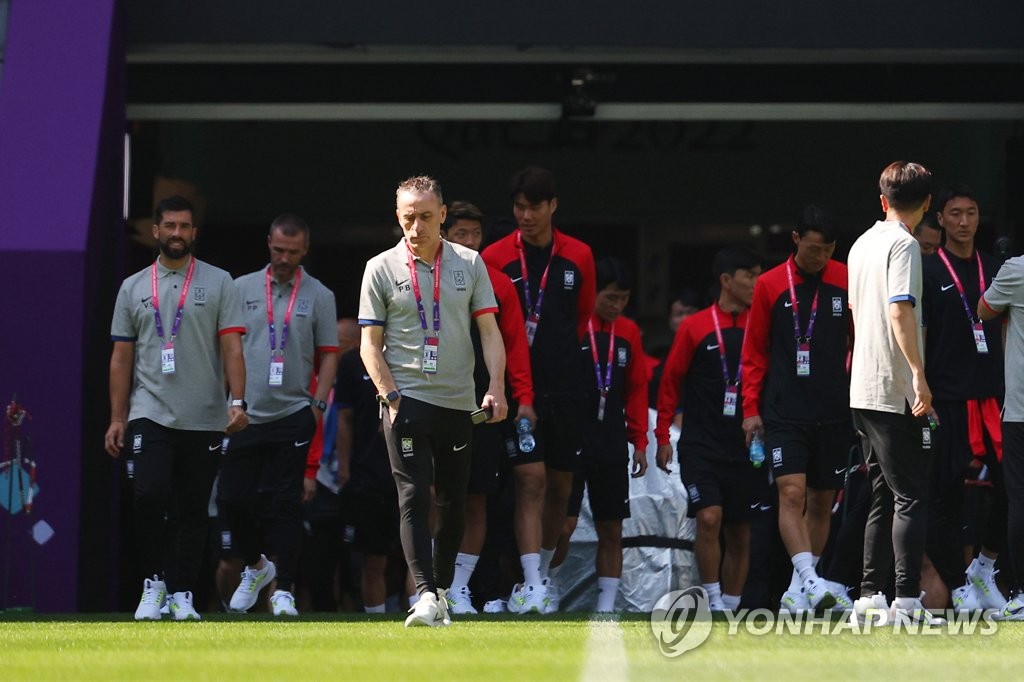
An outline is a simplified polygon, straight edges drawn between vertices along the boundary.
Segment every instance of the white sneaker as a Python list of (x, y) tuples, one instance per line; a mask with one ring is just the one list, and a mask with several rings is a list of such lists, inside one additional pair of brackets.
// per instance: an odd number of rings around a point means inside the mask
[(522, 588), (522, 607), (519, 613), (534, 613), (543, 614), (547, 612), (548, 607), (546, 586), (541, 583), (536, 585), (527, 585)]
[(780, 611), (788, 612), (794, 615), (806, 611), (810, 609), (805, 593), (801, 591), (786, 590), (783, 594), (780, 600)]
[(890, 608), (885, 595), (880, 592), (870, 596), (863, 596), (854, 601), (851, 617), (855, 619), (857, 623), (863, 625), (869, 622), (874, 626), (887, 625), (890, 621)]
[(165, 582), (158, 579), (158, 575), (154, 575), (152, 579), (144, 579), (144, 586), (139, 604), (136, 610), (134, 617), (136, 621), (149, 620), (161, 620), (161, 609), (165, 602), (167, 595)]
[(849, 588), (842, 584), (834, 581), (824, 580), (825, 584), (830, 592), (835, 598), (835, 605), (831, 608), (835, 611), (850, 611), (853, 607), (853, 601), (849, 596)]
[(1000, 591), (995, 580), (995, 576), (999, 571), (981, 569), (976, 557), (966, 571), (968, 583), (974, 587), (980, 602), (980, 609), (1001, 609), (1008, 601)]
[(194, 608), (193, 603), (193, 596), (190, 591), (173, 593), (170, 598), (170, 611), (175, 621), (194, 620), (200, 620), (201, 618)]
[(478, 614), (472, 603), (472, 595), (468, 586), (463, 586), (447, 592), (447, 598), (449, 609), (452, 614), (459, 615), (467, 614), (474, 615)]
[(923, 591), (920, 598), (900, 597), (895, 598), (891, 607), (891, 617), (894, 624), (900, 622), (905, 624), (918, 623), (935, 626), (946, 625), (946, 619), (932, 615), (922, 604), (921, 599), (924, 595)]
[(506, 600), (496, 599), (484, 603), (483, 612), (488, 614), (503, 613), (507, 612)]
[(269, 585), (276, 576), (276, 568), (273, 562), (267, 559), (265, 555), (260, 555), (265, 565), (262, 569), (257, 570), (246, 567), (242, 571), (240, 584), (231, 597), (229, 606), (231, 611), (238, 612), (245, 612), (254, 606), (262, 589)]
[(546, 590), (546, 600), (547, 604), (544, 613), (549, 614), (558, 612), (560, 607), (561, 593), (560, 587), (554, 579), (549, 577), (541, 580)]
[(954, 612), (969, 612), (982, 609), (981, 602), (978, 592), (972, 584), (969, 583), (953, 590), (952, 595), (952, 604)]
[(440, 618), (443, 626), (448, 626), (452, 623), (450, 615), (448, 596), (448, 589), (442, 588), (438, 588), (437, 591), (438, 615)]
[(1004, 606), (993, 615), (993, 619), (1001, 621), (1024, 621), (1024, 594), (1018, 594), (1007, 602)]
[(521, 613), (525, 603), (525, 596), (523, 593), (523, 584), (517, 582), (513, 587), (507, 603), (507, 611), (511, 613)]
[(276, 590), (271, 597), (270, 602), (274, 616), (299, 616), (298, 612), (295, 606), (295, 599), (291, 592), (280, 590)]
[(438, 597), (434, 593), (426, 592), (419, 599), (416, 603), (409, 611), (409, 615), (405, 621), (405, 627), (425, 626), (432, 627), (445, 626), (444, 619), (440, 612)]
[(808, 580), (804, 582), (804, 592), (808, 606), (811, 610), (824, 609), (829, 609), (836, 605), (836, 597), (829, 589), (827, 581), (819, 577)]

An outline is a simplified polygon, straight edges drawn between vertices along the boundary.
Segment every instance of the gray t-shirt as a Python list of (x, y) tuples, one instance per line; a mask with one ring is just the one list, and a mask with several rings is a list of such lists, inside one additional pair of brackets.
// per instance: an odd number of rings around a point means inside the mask
[(895, 221), (879, 221), (856, 240), (849, 253), (849, 297), (855, 333), (850, 382), (850, 406), (854, 408), (904, 414), (907, 402), (913, 405), (914, 397), (911, 368), (896, 341), (889, 312), (889, 304), (907, 300), (914, 306), (918, 348), (923, 352), (920, 308), (919, 303), (922, 291), (922, 271), (919, 245), (904, 225)]
[(476, 251), (441, 240), (440, 329), (438, 348), (437, 373), (429, 374), (422, 371), (423, 347), (427, 336), (433, 337), (433, 265), (416, 258), (415, 263), (427, 327), (424, 332), (411, 282), (405, 239), (394, 247), (377, 255), (367, 262), (362, 282), (358, 317), (361, 325), (382, 325), (384, 329), (384, 357), (402, 395), (442, 407), (468, 411), (476, 409), (473, 374), (475, 362), (470, 330), (473, 318), (481, 314), (498, 312), (485, 264)]
[(147, 418), (168, 428), (191, 431), (222, 431), (227, 423), (228, 414), (219, 337), (230, 332), (246, 333), (236, 286), (227, 272), (197, 259), (196, 266), (184, 306), (181, 324), (174, 342), (175, 370), (173, 374), (162, 373), (161, 348), (170, 337), (188, 265), (172, 271), (157, 261), (158, 292), (164, 339), (157, 334), (152, 301), (151, 266), (125, 279), (118, 293), (111, 326), (111, 336), (114, 341), (135, 342), (134, 379), (130, 397), (130, 419)]
[[(286, 417), (309, 405), (312, 395), (309, 389), (313, 371), (315, 351), (338, 352), (338, 341), (335, 296), (327, 287), (300, 267), (301, 275), (284, 348), (284, 369), (280, 385), (270, 386), (271, 352), (266, 304), (266, 277), (267, 267), (240, 277), (235, 282), (244, 306), (244, 316), (247, 332), (243, 340), (246, 365), (246, 396), (250, 421), (256, 424), (265, 423)], [(275, 348), (281, 349), (286, 311), (294, 286), (295, 278), (282, 285), (271, 276), (271, 290), (274, 312)]]
[(1007, 309), (1009, 321), (1006, 344), (1004, 369), (1005, 383), (1004, 422), (1024, 422), (1024, 256), (1019, 256), (1008, 260), (1003, 264), (982, 298), (983, 303), (996, 313)]

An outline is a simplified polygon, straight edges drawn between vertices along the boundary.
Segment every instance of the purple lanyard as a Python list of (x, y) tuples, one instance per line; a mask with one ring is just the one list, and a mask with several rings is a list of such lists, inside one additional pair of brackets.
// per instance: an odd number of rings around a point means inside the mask
[(812, 301), (810, 315), (807, 329), (805, 334), (801, 333), (799, 321), (798, 300), (796, 295), (792, 267), (792, 260), (788, 260), (786, 266), (793, 320), (795, 338), (797, 343), (809, 343), (813, 334), (813, 330), (815, 322), (818, 303), (818, 295), (820, 288), (820, 284), (815, 290), (815, 294)]
[(612, 322), (610, 331), (609, 346), (605, 375), (603, 381), (601, 376), (598, 352), (596, 343), (596, 339), (593, 327), (592, 320), (588, 320), (588, 329), (598, 389), (601, 393), (606, 395), (610, 389), (612, 381), (612, 372), (614, 357), (615, 335), (615, 322)]
[(737, 373), (735, 383), (731, 380), (727, 365), (727, 361), (724, 340), (718, 316), (718, 307), (716, 303), (711, 310), (712, 314), (718, 346), (724, 382), (728, 386), (733, 384), (738, 385), (741, 379), (742, 363), (738, 363)]
[(547, 264), (540, 281), (536, 306), (532, 305), (529, 284), (529, 277), (521, 231), (516, 232), (516, 245), (518, 249), (526, 308), (526, 318), (538, 322), (540, 318), (541, 306), (546, 286), (551, 263), (555, 252), (554, 235), (552, 239), (552, 250)]
[[(977, 322), (973, 312), (968, 302), (963, 284), (955, 272), (943, 248), (939, 247), (937, 250), (939, 256), (951, 276), (961, 298), (967, 316), (972, 325)], [(986, 287), (980, 255), (975, 249), (975, 256), (977, 261), (979, 280), (979, 291), (984, 292)]]

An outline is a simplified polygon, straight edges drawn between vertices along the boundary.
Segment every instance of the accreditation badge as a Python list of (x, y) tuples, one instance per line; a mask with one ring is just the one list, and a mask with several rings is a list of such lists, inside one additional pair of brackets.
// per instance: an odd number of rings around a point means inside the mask
[(983, 325), (979, 322), (972, 325), (974, 341), (975, 341), (977, 352), (980, 354), (987, 354), (989, 351)]
[(163, 374), (175, 374), (175, 355), (173, 342), (170, 341), (163, 344), (161, 348), (161, 370)]
[(808, 343), (802, 343), (797, 346), (796, 361), (796, 372), (797, 376), (802, 377), (810, 376), (811, 372), (810, 357), (810, 348)]
[(425, 337), (423, 346), (422, 367), (423, 372), (429, 374), (435, 374), (438, 370), (438, 356), (439, 346), (437, 337)]
[(525, 325), (527, 341), (529, 347), (532, 347), (538, 326), (538, 319), (532, 314), (526, 321)]
[(268, 382), (270, 386), (280, 386), (283, 384), (284, 366), (284, 359), (283, 354), (276, 353), (271, 356), (269, 371), (269, 380)]
[(738, 394), (737, 387), (734, 385), (728, 385), (725, 390), (723, 409), (723, 415), (731, 417), (736, 415), (737, 410)]

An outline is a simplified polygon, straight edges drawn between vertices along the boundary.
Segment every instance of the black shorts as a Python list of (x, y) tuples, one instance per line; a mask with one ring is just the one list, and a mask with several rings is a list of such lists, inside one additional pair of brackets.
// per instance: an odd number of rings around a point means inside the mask
[(698, 510), (710, 507), (722, 507), (723, 523), (730, 524), (750, 523), (759, 509), (767, 482), (764, 467), (755, 469), (749, 461), (739, 460), (735, 461), (725, 460), (690, 451), (680, 454), (680, 476), (689, 497), (687, 516), (694, 519)]
[(806, 474), (806, 486), (819, 490), (837, 490), (843, 487), (851, 447), (854, 443), (852, 427), (848, 421), (802, 425), (798, 424), (772, 422), (765, 424), (765, 456), (775, 478), (791, 474)]
[(617, 462), (582, 458), (579, 469), (573, 476), (573, 489), (569, 502), (567, 516), (578, 517), (581, 509), (584, 489), (586, 489), (594, 521), (612, 521), (630, 518), (629, 495), (629, 473), (628, 462), (624, 460)]
[(534, 406), (538, 417), (538, 421), (534, 434), (536, 446), (532, 453), (524, 453), (518, 445), (518, 439), (514, 433), (510, 432), (511, 439), (506, 442), (506, 449), (509, 464), (516, 465), (538, 462), (543, 462), (551, 469), (573, 473), (579, 469), (580, 455), (583, 449), (584, 433), (587, 427), (586, 412), (589, 402), (582, 399), (558, 398), (538, 398)]
[(340, 493), (345, 541), (364, 554), (377, 555), (387, 555), (400, 546), (398, 497), (394, 491), (382, 492), (356, 489), (346, 486)]
[(467, 488), (467, 494), (492, 494), (497, 492), (499, 485), (499, 476), (502, 458), (506, 453), (506, 442), (509, 431), (506, 421), (497, 423), (483, 423), (474, 426), (472, 434), (472, 458), (470, 464), (469, 482)]

